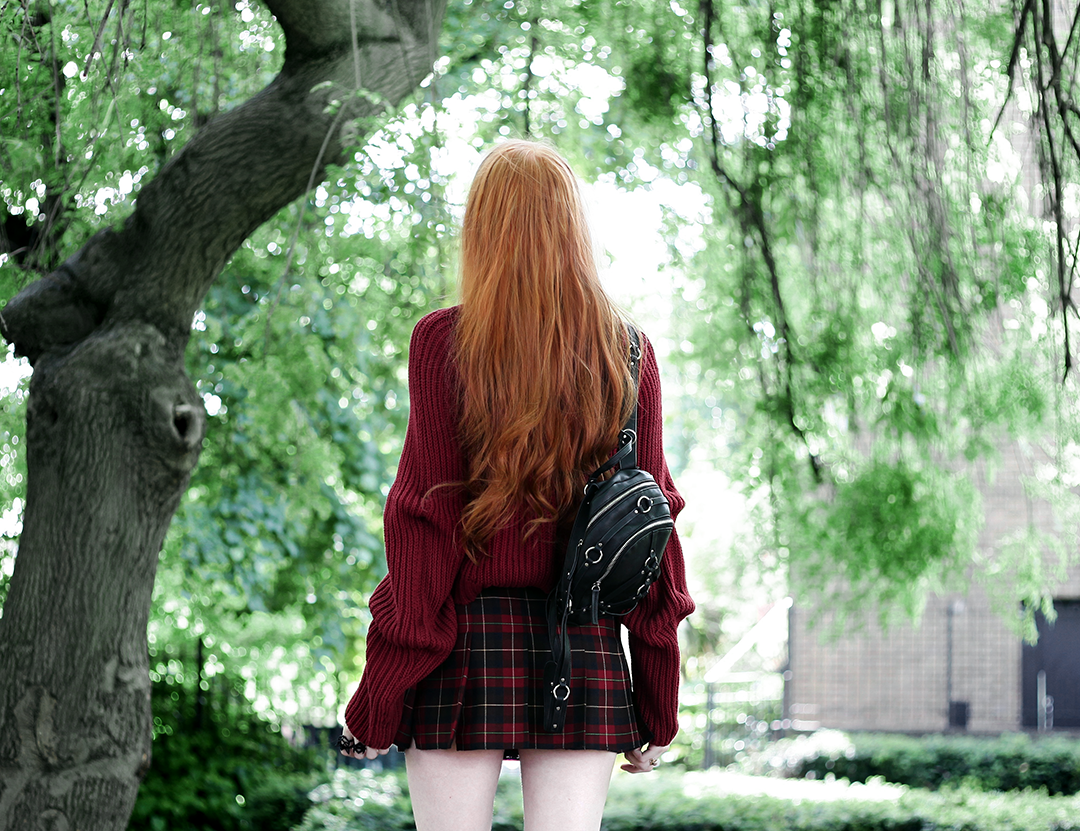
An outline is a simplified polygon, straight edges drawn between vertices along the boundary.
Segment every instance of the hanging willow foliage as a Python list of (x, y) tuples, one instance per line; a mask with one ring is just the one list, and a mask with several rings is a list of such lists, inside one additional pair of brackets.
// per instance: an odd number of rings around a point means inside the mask
[(1028, 467), (1040, 466), (1040, 498), (1050, 498), (1060, 517), (1072, 510), (1068, 456), (1078, 433), (1071, 401), (1070, 321), (1076, 262), (1080, 144), (1076, 142), (1077, 12), (1046, 0), (1030, 0), (1013, 14), (996, 3), (863, 0), (731, 5), (702, 0), (698, 8), (693, 110), (683, 120), (700, 137), (702, 183), (725, 205), (698, 260), (702, 294), (683, 311), (693, 327), (687, 373), (736, 415), (727, 464), (754, 499), (762, 556), (788, 563), (800, 588), (839, 610), (918, 613), (927, 592), (973, 575), (1011, 585), (1011, 592), (991, 591), (1009, 617), (1022, 597), (1030, 611), (1047, 604), (1057, 578), (1030, 563), (1048, 557), (1063, 567), (1076, 555), (1075, 538), (1067, 529), (1063, 546), (1023, 546), (978, 536), (983, 516), (971, 463), (993, 463), (1004, 444), (1018, 438), (1035, 446)]

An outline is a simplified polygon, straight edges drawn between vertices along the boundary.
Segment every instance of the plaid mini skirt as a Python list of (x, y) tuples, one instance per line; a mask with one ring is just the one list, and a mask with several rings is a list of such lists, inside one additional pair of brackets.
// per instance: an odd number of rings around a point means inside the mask
[(457, 606), (458, 635), (454, 649), (443, 664), (408, 692), (395, 744), (404, 751), (414, 743), (419, 749), (502, 749), (506, 758), (516, 758), (518, 749), (589, 749), (622, 752), (643, 746), (647, 740), (639, 729), (634, 708), (630, 673), (621, 642), (620, 622), (604, 617), (598, 625), (568, 627), (572, 654), (572, 680), (565, 727), (556, 734), (543, 729), (544, 666), (550, 659), (545, 593), (533, 588), (494, 588), (485, 590), (472, 603)]

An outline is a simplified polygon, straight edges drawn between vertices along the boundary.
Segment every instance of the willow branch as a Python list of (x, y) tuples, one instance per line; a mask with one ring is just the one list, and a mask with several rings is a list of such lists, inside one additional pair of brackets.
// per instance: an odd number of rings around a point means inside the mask
[[(816, 483), (822, 482), (822, 464), (818, 456), (811, 451), (806, 433), (795, 421), (793, 383), (794, 354), (791, 345), (792, 338), (780, 285), (778, 269), (771, 247), (770, 236), (760, 202), (734, 179), (720, 160), (721, 148), (720, 132), (714, 116), (713, 85), (710, 58), (713, 48), (712, 27), (716, 19), (712, 0), (702, 0), (701, 7), (704, 20), (702, 32), (704, 45), (707, 119), (710, 127), (709, 163), (715, 177), (729, 191), (734, 191), (739, 199), (734, 207), (744, 233), (758, 240), (769, 278), (771, 295), (777, 320), (777, 339), (782, 357), (777, 358), (783, 392), (782, 403), (788, 425), (807, 449), (813, 475)], [(748, 326), (754, 326), (749, 314), (743, 314)]]
[(993, 137), (1012, 95), (1015, 82), (1015, 70), (1017, 65), (1025, 31), (1027, 18), (1032, 12), (1034, 0), (1025, 0), (1015, 32), (1013, 47), (1007, 69), (1007, 73), (1009, 81), (1006, 95), (989, 135), (988, 142), (992, 141)]
[(1050, 118), (1051, 107), (1048, 98), (1049, 88), (1045, 81), (1043, 46), (1053, 51), (1053, 32), (1048, 31), (1052, 24), (1047, 13), (1040, 17), (1037, 7), (1033, 14), (1033, 22), (1036, 34), (1035, 43), (1039, 103), (1039, 113), (1044, 131), (1052, 179), (1051, 209), (1054, 217), (1058, 284), (1058, 296), (1062, 314), (1064, 346), (1064, 370), (1062, 380), (1066, 380), (1072, 365), (1068, 311), (1072, 304), (1070, 293), (1066, 285), (1065, 263), (1064, 218), (1062, 201), (1063, 181), (1059, 155)]

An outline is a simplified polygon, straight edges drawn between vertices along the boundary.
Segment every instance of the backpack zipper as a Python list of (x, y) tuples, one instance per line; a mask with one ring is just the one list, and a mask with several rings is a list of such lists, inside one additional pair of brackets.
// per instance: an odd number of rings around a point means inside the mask
[(586, 527), (590, 528), (597, 520), (621, 501), (628, 495), (642, 489), (646, 489), (654, 486), (655, 482), (641, 482), (622, 493), (594, 514), (590, 520)]
[(592, 586), (591, 607), (591, 613), (592, 623), (598, 623), (599, 611), (599, 595), (601, 582), (606, 578), (623, 552), (632, 544), (645, 534), (653, 531), (660, 527), (675, 524), (668, 517), (653, 522), (641, 529), (624, 543), (610, 560), (605, 570), (595, 581)]

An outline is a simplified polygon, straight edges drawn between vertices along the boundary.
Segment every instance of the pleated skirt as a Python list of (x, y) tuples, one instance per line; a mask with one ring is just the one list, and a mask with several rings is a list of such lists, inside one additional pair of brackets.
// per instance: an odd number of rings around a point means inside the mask
[(604, 619), (597, 625), (569, 627), (572, 656), (572, 680), (565, 727), (560, 733), (547, 732), (542, 726), (544, 666), (551, 657), (545, 613), (546, 595), (532, 588), (487, 588), (472, 603), (457, 608), (458, 635), (455, 647), (444, 663), (408, 692), (395, 744), (400, 748), (441, 749), (501, 749), (506, 758), (515, 758), (521, 749), (588, 749), (621, 752), (643, 746), (647, 741), (635, 715), (631, 677), (621, 642), (621, 625), (613, 618)]

